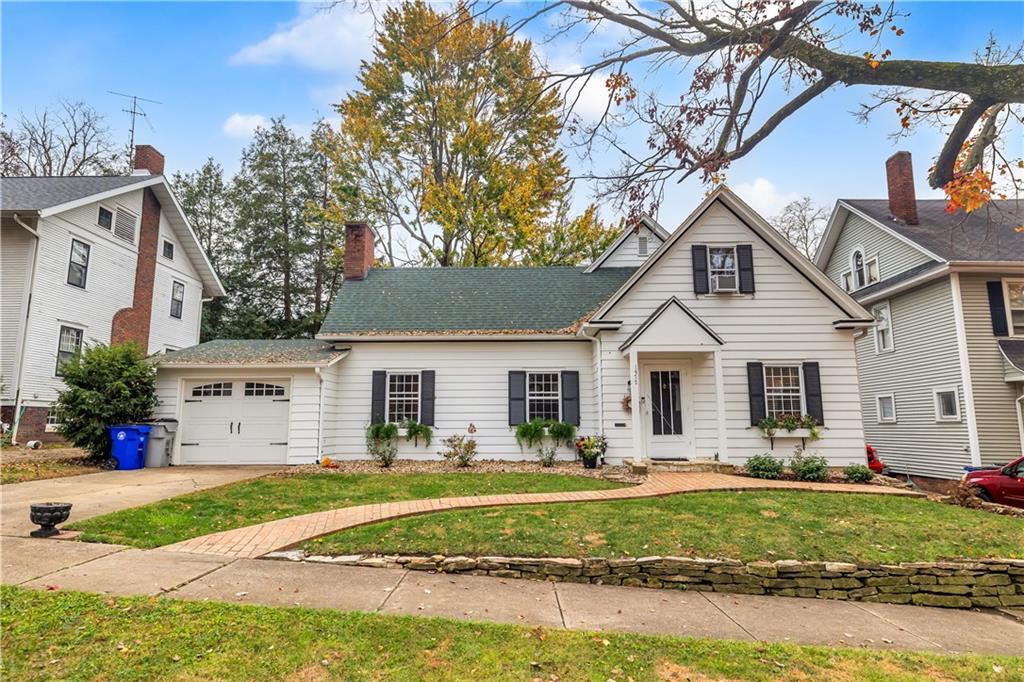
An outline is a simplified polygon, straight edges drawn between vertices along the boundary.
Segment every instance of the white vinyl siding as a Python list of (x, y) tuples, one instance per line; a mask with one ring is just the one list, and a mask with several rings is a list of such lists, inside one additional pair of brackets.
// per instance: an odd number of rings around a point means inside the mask
[[(154, 299), (151, 314), (149, 345), (151, 353), (168, 346), (179, 348), (191, 347), (199, 342), (202, 308), (202, 285), (197, 273), (189, 258), (179, 257), (172, 261), (162, 257), (157, 257), (153, 295)], [(181, 318), (177, 319), (170, 314), (172, 304), (171, 297), (175, 280), (185, 285), (184, 300)], [(176, 239), (165, 216), (161, 214), (160, 227), (160, 243)], [(176, 249), (176, 253), (185, 253), (181, 249)]]
[[(742, 463), (752, 455), (769, 451), (770, 444), (750, 422), (746, 363), (756, 360), (771, 364), (797, 364), (807, 361), (819, 361), (826, 428), (821, 439), (812, 447), (836, 466), (863, 461), (864, 442), (852, 332), (833, 330), (832, 323), (842, 313), (811, 283), (722, 206), (713, 204), (696, 223), (606, 315), (607, 319), (624, 321), (621, 330), (601, 332), (598, 338), (601, 345), (600, 369), (603, 380), (604, 431), (609, 440), (609, 459), (631, 459), (634, 454), (631, 414), (622, 409), (622, 397), (632, 392), (633, 409), (638, 409), (639, 389), (630, 386), (629, 361), (618, 348), (658, 306), (675, 295), (726, 342), (721, 351), (725, 389), (724, 397), (730, 462)], [(693, 293), (692, 244), (752, 244), (757, 293), (749, 296), (697, 296)], [(689, 391), (693, 402), (696, 457), (712, 459), (718, 451), (718, 422), (713, 363), (710, 354), (692, 354)], [(776, 455), (788, 456), (791, 444), (776, 443)]]
[(849, 214), (834, 248), (824, 269), (829, 278), (843, 286), (843, 274), (851, 270), (850, 262), (852, 253), (856, 248), (862, 247), (866, 262), (878, 257), (878, 276), (882, 280), (892, 277), (904, 271), (933, 260), (918, 249), (857, 215)]
[[(180, 391), (184, 380), (197, 381), (208, 379), (209, 383), (232, 382), (234, 393), (244, 393), (246, 383), (256, 383), (289, 385), (289, 403), (287, 465), (313, 463), (319, 459), (320, 420), (321, 400), (320, 381), (313, 369), (282, 369), (278, 370), (259, 368), (244, 370), (235, 369), (221, 370), (216, 369), (158, 368), (156, 390), (158, 405), (154, 412), (154, 418), (181, 418), (182, 405)], [(181, 464), (180, 442), (176, 441), (171, 463)]]
[[(963, 472), (962, 467), (971, 463), (966, 420), (936, 423), (933, 389), (943, 386), (962, 386), (951, 285), (948, 277), (888, 299), (891, 323), (900, 336), (891, 353), (876, 353), (873, 334), (867, 333), (856, 342), (867, 441), (878, 450), (879, 457), (897, 473), (947, 478), (958, 478)], [(875, 395), (895, 393), (898, 403), (898, 424), (880, 424)], [(957, 392), (963, 415), (963, 390)]]
[[(661, 245), (662, 241), (658, 236), (644, 225), (641, 225), (639, 233), (635, 234), (631, 232), (618, 248), (602, 263), (600, 267), (638, 267)], [(647, 239), (646, 255), (641, 255), (640, 239), (641, 235)]]
[(997, 338), (993, 335), (991, 317), (988, 304), (986, 282), (1001, 280), (1000, 275), (974, 275), (960, 274), (960, 286), (972, 387), (982, 465), (1003, 464), (1021, 455), (1021, 440), (1016, 411), (1017, 388), (1004, 380), (1004, 359), (998, 348)]
[[(25, 405), (44, 407), (54, 402), (64, 383), (54, 372), (57, 360), (57, 342), (61, 325), (83, 329), (85, 344), (109, 343), (113, 316), (118, 310), (132, 306), (137, 255), (134, 247), (116, 238), (97, 224), (98, 203), (91, 203), (38, 221), (39, 253), (33, 284), (28, 334), (24, 350), (24, 368), (22, 374), (22, 394)], [(90, 243), (88, 283), (85, 289), (66, 285), (71, 239), (78, 239)], [(141, 212), (142, 191), (134, 191), (119, 196), (116, 203)]]
[(28, 278), (32, 260), (35, 239), (27, 230), (16, 224), (4, 221), (0, 235), (0, 288), (2, 292), (0, 299), (0, 375), (2, 386), (2, 397), (5, 404), (14, 400), (15, 387), (29, 288)]
[[(393, 371), (435, 370), (435, 412), (433, 444), (428, 448), (399, 438), (399, 457), (416, 459), (435, 459), (443, 438), (456, 434), (466, 434), (470, 422), (476, 427), (475, 438), (480, 459), (534, 459), (535, 451), (521, 449), (508, 422), (508, 374), (509, 370), (548, 371), (574, 370), (579, 372), (581, 422), (579, 434), (597, 433), (595, 403), (587, 397), (594, 395), (591, 343), (586, 341), (451, 341), (436, 342), (353, 342), (349, 355), (338, 363), (338, 381), (326, 381), (323, 425), (324, 453), (333, 458), (366, 459), (365, 431), (370, 420), (372, 392), (372, 371), (384, 368), (401, 368)], [(572, 450), (563, 446), (558, 449), (562, 458), (572, 458)]]

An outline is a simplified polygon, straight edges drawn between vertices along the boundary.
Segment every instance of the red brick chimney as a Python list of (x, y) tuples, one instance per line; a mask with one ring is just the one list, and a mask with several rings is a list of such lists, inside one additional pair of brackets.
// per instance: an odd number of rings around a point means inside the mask
[(886, 162), (889, 208), (892, 216), (910, 225), (918, 225), (918, 220), (911, 154), (906, 151), (899, 151), (892, 155)]
[(133, 171), (146, 170), (153, 175), (161, 175), (164, 171), (165, 157), (156, 149), (149, 145), (141, 144), (135, 146), (133, 165)]
[(135, 341), (147, 355), (152, 313), (161, 206), (154, 192), (148, 186), (144, 191), (140, 229), (138, 255), (134, 282), (132, 307), (118, 310), (112, 319), (111, 345)]
[(345, 246), (343, 272), (344, 280), (361, 280), (366, 277), (374, 261), (374, 233), (366, 222), (347, 222), (345, 226)]

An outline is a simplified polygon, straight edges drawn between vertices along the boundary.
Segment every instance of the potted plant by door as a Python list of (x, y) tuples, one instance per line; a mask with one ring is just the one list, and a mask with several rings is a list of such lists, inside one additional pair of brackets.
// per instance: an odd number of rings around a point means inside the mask
[(582, 436), (576, 439), (575, 446), (577, 455), (582, 461), (585, 468), (594, 469), (598, 467), (598, 461), (605, 454), (607, 447), (607, 441), (604, 436), (596, 435), (590, 436)]

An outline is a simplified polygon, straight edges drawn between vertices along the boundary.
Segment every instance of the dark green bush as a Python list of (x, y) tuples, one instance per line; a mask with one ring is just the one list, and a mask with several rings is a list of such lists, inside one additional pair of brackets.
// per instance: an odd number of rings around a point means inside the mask
[(390, 467), (397, 457), (397, 449), (398, 425), (390, 422), (382, 422), (368, 425), (366, 432), (366, 441), (368, 454), (384, 468)]
[(803, 481), (810, 481), (814, 482), (827, 480), (828, 476), (828, 467), (826, 459), (820, 456), (806, 456), (802, 452), (793, 456), (790, 462), (790, 468), (797, 479)]
[(750, 476), (763, 479), (779, 479), (783, 476), (784, 466), (783, 461), (767, 453), (750, 456), (745, 465), (745, 469)]
[(843, 471), (847, 480), (856, 483), (865, 483), (873, 480), (874, 474), (869, 467), (863, 464), (852, 464), (845, 467)]
[(147, 361), (140, 347), (135, 342), (110, 346), (100, 344), (90, 346), (61, 366), (66, 387), (58, 396), (56, 407), (61, 416), (59, 432), (76, 446), (97, 457), (108, 456), (110, 449), (107, 426), (136, 423), (150, 419), (158, 402), (155, 393), (155, 367)]

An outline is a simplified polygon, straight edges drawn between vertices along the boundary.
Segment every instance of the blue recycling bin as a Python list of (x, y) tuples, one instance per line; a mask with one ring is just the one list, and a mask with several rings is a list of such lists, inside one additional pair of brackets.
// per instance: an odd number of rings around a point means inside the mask
[(116, 470), (131, 470), (143, 468), (147, 443), (151, 427), (147, 425), (117, 425), (108, 427), (111, 443), (111, 455), (116, 461)]

